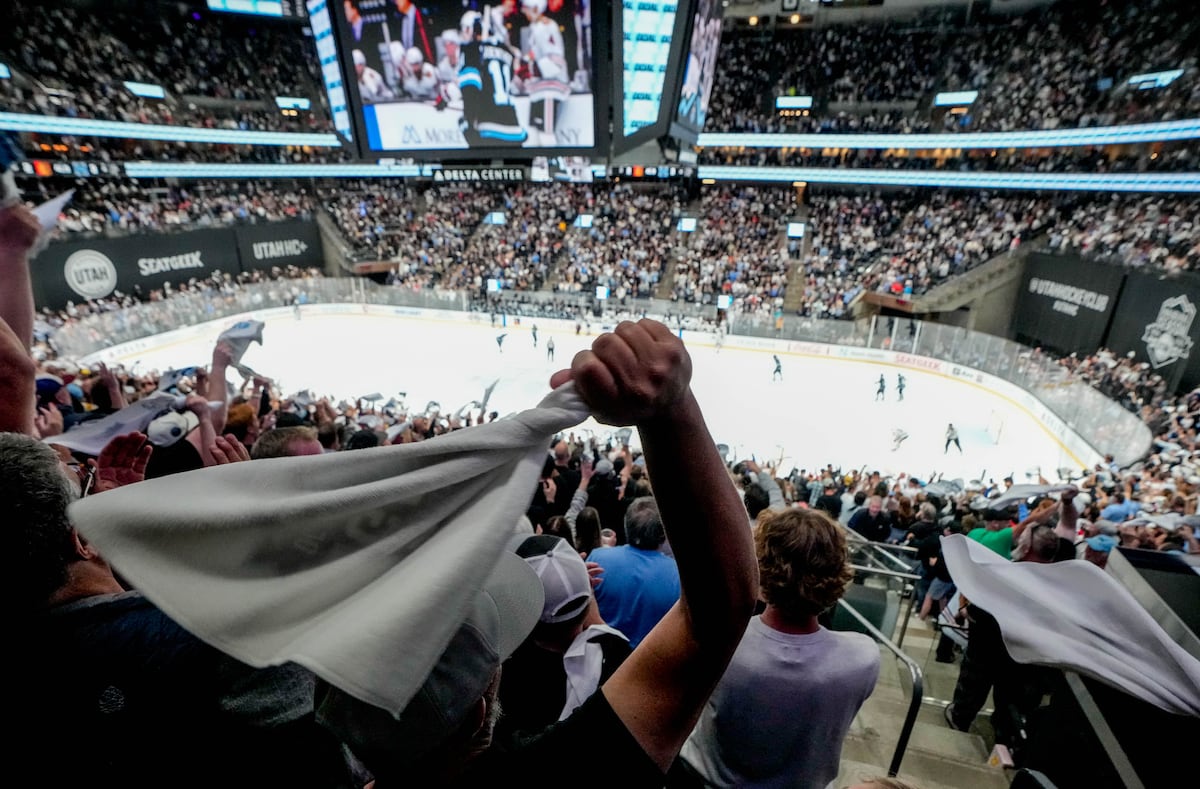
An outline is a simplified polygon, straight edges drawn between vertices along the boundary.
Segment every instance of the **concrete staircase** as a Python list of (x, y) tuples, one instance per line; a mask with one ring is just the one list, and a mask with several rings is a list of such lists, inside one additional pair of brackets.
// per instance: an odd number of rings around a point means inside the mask
[[(653, 298), (669, 301), (672, 297), (675, 281), (676, 267), (682, 252), (691, 243), (690, 235), (680, 233), (678, 241), (672, 247), (667, 262), (653, 291)], [(702, 214), (703, 202), (701, 197), (687, 203), (683, 210), (684, 215), (701, 218)], [(701, 219), (695, 233), (703, 233), (703, 219)]]
[[(811, 249), (812, 239), (809, 206), (802, 203), (798, 208), (798, 220), (803, 221), (808, 229), (802, 242), (800, 252), (800, 257), (792, 264), (786, 287), (786, 292), (783, 307), (785, 314), (795, 314), (803, 302), (805, 274), (803, 262)], [(787, 241), (785, 236), (784, 242), (785, 246)]]
[[(915, 299), (913, 311), (922, 314), (953, 311), (977, 299), (981, 293), (988, 293), (1021, 275), (1024, 255), (1002, 252), (984, 263), (960, 275), (954, 277)], [(1046, 239), (1044, 234), (1024, 242), (1023, 247), (1029, 249), (1038, 249)]]
[[(923, 789), (1007, 789), (1011, 776), (1002, 768), (988, 766), (987, 761), (991, 748), (991, 735), (983, 716), (970, 733), (950, 729), (943, 716), (943, 707), (952, 696), (958, 673), (959, 664), (940, 664), (933, 659), (937, 635), (929, 626), (913, 617), (901, 648), (921, 665), (924, 672), (925, 694), (901, 766), (899, 778), (910, 781)], [(909, 672), (889, 651), (881, 647), (881, 672), (876, 688), (853, 721), (842, 750), (841, 770), (835, 785), (844, 786), (870, 778), (886, 775), (908, 710), (911, 691)]]

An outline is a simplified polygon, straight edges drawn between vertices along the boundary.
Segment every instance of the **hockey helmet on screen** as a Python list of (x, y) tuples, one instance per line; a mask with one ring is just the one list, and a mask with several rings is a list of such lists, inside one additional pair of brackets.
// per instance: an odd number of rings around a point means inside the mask
[(460, 25), (460, 32), (465, 42), (469, 42), (477, 36), (482, 35), (484, 31), (484, 22), (483, 17), (478, 11), (468, 11), (461, 16)]
[(424, 63), (425, 60), (423, 52), (417, 47), (410, 47), (405, 54), (405, 59), (410, 66), (418, 66)]
[(529, 11), (536, 17), (542, 16), (545, 12), (547, 7), (547, 0), (521, 0), (520, 4), (522, 11)]
[(393, 40), (388, 45), (389, 56), (392, 63), (398, 70), (402, 67), (406, 60), (406, 51), (402, 43), (397, 40)]

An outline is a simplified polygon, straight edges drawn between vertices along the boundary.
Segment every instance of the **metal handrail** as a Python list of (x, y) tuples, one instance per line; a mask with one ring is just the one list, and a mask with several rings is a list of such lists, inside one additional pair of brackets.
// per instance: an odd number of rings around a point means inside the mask
[(886, 570), (890, 569), (885, 563), (878, 558), (874, 551), (864, 551), (859, 555), (875, 567)]
[(868, 553), (872, 556), (880, 555), (885, 557), (896, 565), (910, 570), (910, 565), (892, 553), (892, 549), (915, 554), (918, 549), (905, 546), (874, 542), (843, 525), (843, 529), (847, 537), (848, 542), (857, 547), (868, 549)]
[(871, 552), (878, 555), (885, 557), (895, 565), (911, 571), (911, 563), (905, 561), (891, 552), (890, 548), (902, 548), (906, 551), (910, 551), (915, 554), (916, 549), (910, 549), (904, 546), (896, 546), (877, 543), (866, 543), (866, 545), (871, 547)]
[(861, 624), (872, 637), (887, 648), (909, 668), (912, 681), (912, 696), (888, 772), (888, 777), (897, 777), (923, 698), (923, 673), (919, 665), (881, 632), (850, 604), (841, 598), (837, 603)]
[(888, 577), (900, 578), (906, 580), (915, 582), (921, 579), (919, 575), (879, 568), (866, 567), (859, 565), (851, 564), (850, 567), (856, 572), (862, 572), (868, 574), (880, 575)]

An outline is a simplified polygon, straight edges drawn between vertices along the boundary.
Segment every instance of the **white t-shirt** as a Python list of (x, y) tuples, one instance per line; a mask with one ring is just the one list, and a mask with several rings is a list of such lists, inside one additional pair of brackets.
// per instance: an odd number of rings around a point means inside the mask
[(876, 643), (866, 635), (821, 629), (809, 635), (786, 634), (773, 629), (754, 616), (726, 672), (707, 703), (694, 730), (682, 749), (681, 757), (714, 786), (804, 788), (824, 789), (838, 774), (842, 742), (856, 713), (875, 687), (881, 658)]

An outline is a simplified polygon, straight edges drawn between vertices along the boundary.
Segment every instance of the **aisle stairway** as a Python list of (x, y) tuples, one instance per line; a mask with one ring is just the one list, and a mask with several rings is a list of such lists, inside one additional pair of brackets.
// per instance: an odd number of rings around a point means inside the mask
[[(665, 267), (653, 292), (653, 298), (664, 300), (671, 300), (675, 282), (676, 266), (681, 253), (691, 242), (690, 234), (677, 233), (678, 242), (672, 248)], [(699, 221), (696, 233), (702, 232), (703, 216), (702, 210), (703, 204), (702, 197), (688, 202), (682, 210), (686, 216), (697, 217)]]
[[(929, 625), (912, 616), (900, 648), (921, 666), (924, 682), (923, 697), (898, 775), (924, 789), (949, 789), (956, 786), (972, 789), (1007, 789), (1011, 777), (1003, 768), (988, 766), (992, 736), (986, 714), (991, 710), (987, 707), (970, 732), (959, 732), (948, 727), (942, 709), (953, 695), (962, 655), (953, 664), (936, 663), (934, 652), (939, 635)], [(910, 706), (912, 684), (908, 668), (881, 644), (880, 676), (875, 689), (853, 721), (842, 750), (841, 770), (834, 786), (846, 786), (873, 777), (886, 776)], [(889, 630), (898, 594), (894, 591), (887, 593), (892, 602), (887, 613), (876, 614), (863, 610), (864, 615)], [(861, 599), (880, 588), (877, 578), (869, 578), (857, 595)], [(909, 600), (902, 599), (900, 619), (907, 613)], [(896, 639), (904, 624), (900, 620), (895, 627)], [(838, 617), (834, 627), (843, 628)]]
[(795, 314), (802, 304), (803, 300), (806, 279), (803, 262), (811, 247), (811, 227), (809, 206), (803, 203), (798, 206), (797, 220), (806, 223), (806, 233), (801, 245), (799, 258), (791, 262), (785, 297), (783, 306), (785, 314), (791, 315)]

